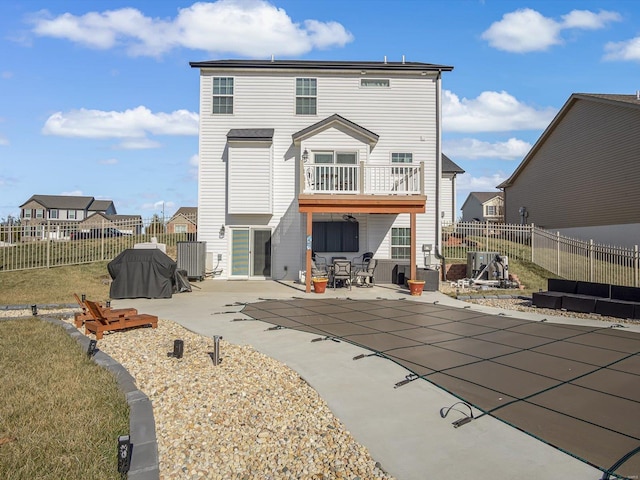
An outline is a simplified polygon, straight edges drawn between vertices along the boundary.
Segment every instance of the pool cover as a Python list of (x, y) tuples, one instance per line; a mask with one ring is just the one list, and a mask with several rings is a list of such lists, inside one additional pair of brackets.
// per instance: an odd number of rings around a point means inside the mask
[(335, 338), (363, 347), (404, 367), (411, 372), (407, 379), (422, 378), (444, 389), (483, 412), (477, 419), (487, 415), (497, 418), (605, 472), (628, 478), (637, 478), (640, 473), (640, 335), (621, 328), (603, 328), (530, 321), (504, 316), (483, 314), (470, 309), (400, 300), (295, 299), (291, 300), (268, 300), (246, 305), (242, 312), (253, 318), (279, 326), (316, 334), (323, 338)]

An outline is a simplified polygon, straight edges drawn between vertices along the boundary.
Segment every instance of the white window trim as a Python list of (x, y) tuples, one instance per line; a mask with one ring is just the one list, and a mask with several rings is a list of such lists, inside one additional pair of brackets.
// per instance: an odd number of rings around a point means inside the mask
[[(363, 89), (386, 89), (390, 88), (391, 84), (390, 79), (380, 78), (360, 78), (359, 86)], [(364, 82), (382, 82), (382, 83), (386, 82), (386, 84), (371, 84), (365, 85)]]
[[(318, 81), (317, 77), (295, 77), (294, 82), (294, 116), (318, 116)], [(315, 113), (297, 113), (297, 102), (298, 98), (315, 98)], [(298, 95), (297, 90), (297, 80), (315, 80), (315, 95)]]
[[(411, 250), (411, 245), (395, 245), (393, 242), (394, 237), (393, 232), (394, 229), (401, 229), (399, 228), (405, 229), (409, 231), (409, 239), (410, 241), (411, 232), (410, 227), (400, 226), (392, 227), (389, 234), (389, 254), (391, 259), (396, 260), (404, 260), (410, 258)], [(395, 248), (409, 249), (409, 257), (395, 258), (393, 255)]]
[[(211, 97), (212, 101), (212, 105), (211, 110), (212, 115), (227, 115), (227, 116), (235, 114), (235, 90), (236, 86), (235, 77), (229, 76), (216, 76), (212, 78), (211, 91), (212, 95)], [(214, 99), (218, 97), (219, 98), (223, 97), (232, 99), (232, 109), (231, 113), (219, 113), (214, 112)], [(214, 93), (214, 85), (216, 79), (224, 79), (232, 79), (232, 94), (218, 94)]]

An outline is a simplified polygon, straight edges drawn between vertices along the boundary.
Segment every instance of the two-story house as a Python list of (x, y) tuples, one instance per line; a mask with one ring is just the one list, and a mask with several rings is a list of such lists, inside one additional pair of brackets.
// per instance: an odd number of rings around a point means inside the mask
[(478, 221), (481, 222), (504, 223), (504, 205), (503, 192), (494, 191), (496, 192), (471, 192), (461, 207), (462, 213), (462, 222), (468, 222)]
[[(370, 62), (273, 60), (218, 60), (189, 63), (200, 70), (200, 98), (198, 239), (206, 241), (208, 254), (218, 261), (225, 278), (296, 278), (299, 270), (310, 271), (312, 252), (327, 257), (354, 257), (371, 250), (376, 258), (410, 261), (412, 279), (419, 259), (422, 264), (422, 243), (438, 247), (440, 237), (441, 123), (441, 75), (454, 67), (416, 62)], [(310, 292), (310, 274), (305, 277)]]
[[(97, 200), (93, 197), (85, 196), (32, 195), (20, 208), (21, 223), (24, 227), (22, 240), (30, 240), (44, 239), (47, 234), (52, 238), (64, 238), (69, 236), (69, 230), (63, 227), (81, 222), (93, 214), (98, 213), (113, 215), (117, 214), (114, 204), (111, 200)], [(61, 226), (62, 228), (45, 232), (44, 224)]]

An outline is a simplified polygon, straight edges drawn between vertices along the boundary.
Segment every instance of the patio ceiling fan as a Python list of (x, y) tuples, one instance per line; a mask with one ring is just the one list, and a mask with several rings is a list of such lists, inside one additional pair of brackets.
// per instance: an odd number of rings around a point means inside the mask
[(345, 221), (353, 223), (357, 222), (357, 219), (353, 216), (349, 214), (344, 214), (342, 217)]

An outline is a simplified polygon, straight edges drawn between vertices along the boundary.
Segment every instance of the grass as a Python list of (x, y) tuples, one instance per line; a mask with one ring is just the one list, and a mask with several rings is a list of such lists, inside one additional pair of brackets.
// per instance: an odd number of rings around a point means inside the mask
[(2, 385), (0, 392), (0, 478), (7, 480), (57, 480), (65, 478), (121, 479), (117, 469), (117, 437), (129, 431), (128, 407), (124, 396), (117, 387), (115, 376), (93, 363), (75, 340), (60, 327), (35, 318), (0, 321), (0, 381)]
[(98, 301), (103, 301), (109, 298), (109, 282), (110, 278), (107, 268), (107, 262), (98, 262), (89, 264), (7, 272), (0, 272), (0, 305), (64, 304), (75, 303), (73, 293), (86, 294), (87, 298)]

